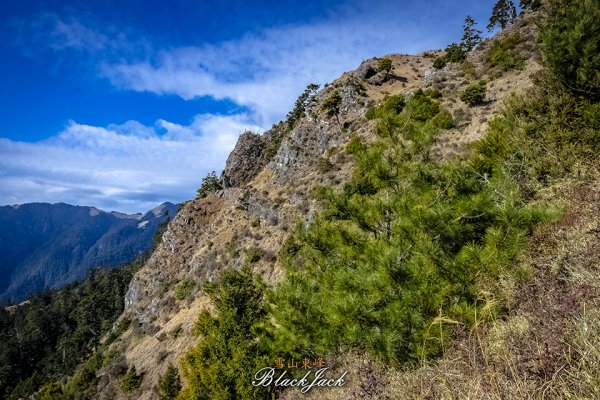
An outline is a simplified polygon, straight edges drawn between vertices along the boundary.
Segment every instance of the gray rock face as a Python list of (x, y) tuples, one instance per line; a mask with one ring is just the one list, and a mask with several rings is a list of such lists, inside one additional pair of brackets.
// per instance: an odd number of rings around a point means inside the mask
[(367, 80), (368, 83), (374, 85), (378, 86), (381, 85), (389, 80), (390, 74), (384, 71), (382, 71), (377, 73), (368, 79)]
[(377, 71), (374, 65), (374, 61), (372, 60), (367, 60), (362, 62), (358, 69), (354, 72), (354, 75), (358, 78), (363, 80), (367, 80), (377, 74)]
[(113, 212), (107, 212), (91, 207), (74, 206), (66, 204), (31, 203), (18, 206), (0, 206), (0, 249), (0, 303), (8, 301), (20, 301), (32, 292), (49, 288), (56, 288), (85, 277), (92, 268), (116, 266), (133, 259), (150, 248), (156, 231), (160, 223), (168, 217), (175, 217), (176, 205), (169, 203), (165, 203), (143, 215), (139, 214), (129, 215)]
[(259, 173), (263, 166), (263, 155), (266, 145), (265, 141), (261, 135), (251, 132), (243, 132), (240, 136), (233, 151), (229, 154), (223, 173), (224, 187), (235, 187), (240, 186), (248, 182)]
[(390, 74), (385, 71), (377, 71), (377, 59), (371, 59), (362, 62), (358, 69), (354, 71), (354, 77), (364, 81), (371, 85), (379, 86), (386, 82), (390, 79)]

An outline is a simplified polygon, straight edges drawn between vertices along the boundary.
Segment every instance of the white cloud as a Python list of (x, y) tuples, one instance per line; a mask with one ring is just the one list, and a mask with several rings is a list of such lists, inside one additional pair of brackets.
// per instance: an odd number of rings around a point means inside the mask
[(394, 18), (382, 18), (379, 12), (372, 15), (355, 15), (356, 11), (350, 16), (316, 23), (284, 26), (246, 35), (238, 39), (217, 44), (207, 44), (177, 48), (159, 52), (152, 60), (136, 62), (104, 63), (100, 72), (119, 88), (163, 94), (175, 94), (187, 99), (202, 96), (212, 96), (217, 99), (227, 98), (250, 109), (261, 124), (266, 127), (284, 117), (291, 108), (296, 98), (309, 82), (325, 83), (339, 77), (343, 72), (356, 68), (363, 59), (400, 51), (408, 53), (426, 50), (440, 42), (434, 33), (426, 41), (419, 36), (418, 22), (407, 19), (398, 24), (403, 19), (401, 10), (394, 10), (399, 14)]
[(239, 133), (246, 129), (259, 130), (245, 114), (230, 116), (198, 115), (190, 125), (184, 126), (159, 119), (152, 128), (131, 120), (123, 125), (97, 127), (71, 122), (62, 133), (45, 141), (34, 143), (18, 142), (0, 138), (0, 204), (10, 204), (29, 202), (61, 202), (96, 206), (103, 209), (130, 212), (146, 211), (162, 201), (183, 201), (194, 197), (194, 191), (200, 184), (202, 177), (212, 170), (219, 170), (235, 144)]
[[(183, 126), (159, 119), (153, 126), (145, 126), (135, 121), (103, 128), (72, 123), (60, 134), (42, 142), (26, 143), (0, 139), (0, 205), (36, 201), (94, 205), (101, 208), (132, 212), (149, 209), (162, 200), (181, 201), (192, 197), (202, 178), (208, 171), (221, 169), (240, 132), (245, 128), (262, 129), (283, 118), (307, 83), (325, 83), (356, 67), (363, 59), (397, 52), (412, 53), (440, 47), (449, 42), (448, 31), (460, 31), (462, 16), (450, 18), (476, 6), (481, 7), (479, 0), (470, 0), (452, 5), (440, 1), (435, 3), (356, 0), (331, 10), (328, 17), (316, 21), (259, 30), (225, 42), (172, 48), (159, 50), (132, 30), (121, 31), (115, 27), (94, 23), (90, 19), (62, 18), (54, 14), (42, 14), (37, 20), (21, 25), (22, 42), (74, 56), (71, 60), (85, 64), (84, 70), (97, 72), (89, 64), (99, 68), (98, 74), (120, 89), (161, 94), (174, 94), (186, 99), (204, 96), (231, 100), (244, 108), (244, 113), (229, 116), (200, 115), (189, 125)], [(456, 7), (451, 14), (447, 7)]]

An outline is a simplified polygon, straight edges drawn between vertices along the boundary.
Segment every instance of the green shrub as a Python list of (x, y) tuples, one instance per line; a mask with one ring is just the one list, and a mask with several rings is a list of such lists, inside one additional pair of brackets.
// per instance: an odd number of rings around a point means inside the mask
[(367, 119), (372, 119), (381, 118), (385, 113), (392, 112), (396, 114), (401, 112), (405, 106), (405, 100), (403, 95), (391, 95), (384, 98), (382, 103), (378, 106), (369, 108), (366, 113)]
[(191, 279), (186, 279), (178, 284), (176, 287), (175, 292), (175, 298), (178, 300), (183, 300), (190, 296), (192, 292), (196, 285), (195, 281)]
[(433, 65), (433, 67), (436, 69), (441, 69), (445, 67), (446, 66), (446, 62), (444, 57), (438, 57), (434, 60)]
[(215, 192), (222, 189), (222, 184), (220, 179), (216, 175), (214, 171), (213, 171), (202, 179), (201, 187), (197, 191), (197, 199), (201, 199), (207, 197), (211, 193)]
[(379, 60), (377, 70), (380, 72), (384, 71), (387, 73), (386, 74), (390, 72), (392, 68), (392, 60), (389, 58), (383, 58)]
[(318, 160), (318, 169), (320, 173), (324, 174), (332, 170), (333, 168), (333, 164), (328, 157), (326, 157), (320, 156)]
[(478, 74), (476, 68), (474, 64), (470, 62), (465, 60), (459, 66), (459, 71), (463, 73), (463, 74), (472, 78), (476, 79), (478, 78)]
[(448, 110), (443, 109), (432, 119), (432, 123), (436, 126), (443, 129), (450, 129), (454, 127), (455, 125), (454, 119)]
[(143, 378), (143, 373), (138, 375), (135, 365), (132, 365), (121, 379), (120, 378), (119, 385), (124, 393), (130, 393), (135, 391), (141, 387), (142, 382)]
[(438, 99), (442, 98), (442, 94), (440, 90), (432, 88), (431, 88), (424, 90), (424, 94), (432, 99)]
[(446, 62), (451, 62), (455, 63), (460, 62), (466, 59), (466, 53), (462, 46), (456, 43), (453, 43), (446, 47), (445, 52), (446, 52), (444, 58)]
[(189, 385), (180, 395), (182, 399), (213, 399), (217, 400), (238, 399), (269, 399), (273, 387), (255, 387), (251, 385), (255, 372), (265, 366), (272, 364), (272, 360), (262, 352), (258, 345), (257, 336), (257, 328), (265, 320), (265, 312), (263, 306), (263, 286), (255, 280), (249, 268), (243, 268), (242, 271), (227, 270), (222, 273), (218, 284), (209, 292), (216, 309), (216, 315), (212, 316), (206, 309), (200, 314), (196, 327), (200, 340), (196, 348), (185, 356), (183, 362), (183, 372)]
[(419, 89), (410, 98), (407, 103), (407, 109), (409, 112), (411, 117), (420, 122), (424, 122), (432, 118), (440, 111), (440, 107), (438, 102), (432, 100), (431, 95), (432, 92), (428, 94), (420, 89)]
[(348, 143), (346, 146), (346, 152), (349, 154), (354, 154), (364, 149), (364, 145), (361, 140), (359, 136), (354, 136)]
[(328, 116), (336, 116), (339, 114), (341, 102), (342, 100), (341, 96), (337, 91), (329, 97), (324, 101), (321, 108), (325, 111)]
[(157, 388), (160, 399), (165, 400), (175, 400), (180, 392), (182, 388), (179, 373), (177, 368), (172, 365), (169, 365), (164, 375), (160, 377)]
[(533, 10), (536, 10), (540, 8), (542, 4), (541, 0), (521, 0), (519, 5), (521, 9), (525, 9), (529, 8)]
[(382, 110), (385, 112), (389, 111), (393, 111), (397, 113), (401, 112), (405, 105), (405, 100), (403, 95), (394, 95), (390, 96), (385, 96), (382, 106)]
[(485, 81), (479, 81), (479, 82), (472, 84), (465, 89), (460, 93), (460, 99), (465, 103), (471, 106), (483, 104), (486, 94), (486, 85)]
[(64, 394), (62, 388), (62, 386), (58, 383), (51, 383), (44, 386), (41, 391), (35, 399), (42, 400), (53, 400), (62, 399)]
[(487, 62), (493, 67), (497, 67), (504, 71), (507, 71), (511, 69), (522, 69), (524, 65), (525, 59), (515, 52), (516, 46), (523, 41), (523, 37), (519, 33), (515, 33), (502, 40), (498, 40), (494, 41), (487, 55)]
[(566, 87), (575, 93), (588, 96), (596, 100), (600, 97), (600, 53), (599, 49), (600, 39), (600, 3), (596, 0), (573, 0), (560, 7), (555, 5), (547, 24), (541, 34), (543, 54), (547, 65)]

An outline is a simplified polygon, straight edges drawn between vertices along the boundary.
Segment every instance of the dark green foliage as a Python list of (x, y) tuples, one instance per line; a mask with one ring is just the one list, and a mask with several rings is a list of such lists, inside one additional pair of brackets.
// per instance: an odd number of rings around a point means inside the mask
[(456, 63), (465, 60), (466, 56), (466, 52), (460, 44), (452, 43), (446, 47), (445, 52), (444, 61), (449, 62)]
[(432, 66), (437, 69), (441, 69), (445, 67), (449, 63), (455, 63), (460, 62), (466, 59), (467, 52), (466, 51), (462, 44), (452, 43), (446, 47), (444, 55), (436, 58)]
[(392, 67), (392, 60), (389, 58), (381, 58), (383, 59), (379, 59), (378, 66), (377, 70), (380, 72), (385, 71), (386, 75), (387, 74), (391, 71)]
[(192, 293), (192, 292), (196, 285), (195, 281), (191, 279), (185, 279), (185, 280), (179, 283), (176, 287), (175, 294), (175, 298), (178, 300), (183, 300), (189, 297)]
[(474, 48), (483, 40), (481, 36), (482, 32), (476, 28), (476, 22), (471, 16), (467, 16), (464, 23), (463, 28), (463, 36), (460, 44), (464, 51), (467, 52), (471, 51)]
[(361, 140), (359, 136), (354, 136), (348, 143), (346, 146), (346, 152), (349, 154), (354, 154), (364, 149), (364, 145)]
[(368, 109), (365, 116), (369, 119), (374, 119), (382, 117), (385, 114), (391, 112), (397, 114), (402, 111), (405, 105), (405, 100), (403, 95), (394, 95), (390, 96), (386, 96), (383, 101), (379, 106)]
[(61, 385), (57, 383), (52, 383), (45, 385), (37, 397), (38, 400), (57, 400), (62, 398), (64, 394)]
[(573, 172), (574, 168), (582, 168), (582, 165), (597, 163), (597, 155), (600, 150), (600, 106), (587, 99), (574, 95), (551, 76), (544, 76), (537, 88), (529, 93), (527, 99), (516, 98), (510, 103), (503, 117), (490, 121), (490, 133), (475, 146), (480, 157), (473, 159), (479, 169), (491, 171), (499, 158), (513, 158), (513, 165), (523, 165), (528, 175), (536, 181), (545, 183), (556, 177), (560, 177)]
[(96, 352), (81, 365), (78, 368), (75, 374), (63, 388), (64, 395), (64, 399), (78, 399), (93, 385), (98, 381), (96, 373), (103, 365), (103, 356), (98, 352)]
[(159, 396), (162, 400), (175, 400), (182, 388), (179, 373), (177, 368), (172, 365), (169, 365), (164, 375), (160, 377), (159, 382), (157, 387)]
[(447, 64), (444, 57), (437, 57), (434, 61), (433, 63), (433, 67), (436, 69), (440, 69), (444, 68)]
[(382, 106), (382, 112), (393, 111), (396, 113), (400, 113), (405, 105), (405, 101), (404, 96), (400, 95), (394, 95), (390, 96), (385, 96)]
[(520, 8), (524, 10), (525, 9), (530, 8), (528, 9), (536, 10), (540, 8), (541, 4), (541, 0), (520, 0)]
[(197, 191), (197, 199), (201, 199), (207, 197), (209, 194), (217, 191), (223, 189), (221, 180), (216, 176), (215, 171), (213, 171), (202, 179), (201, 187)]
[(432, 120), (432, 123), (436, 126), (443, 129), (449, 129), (454, 127), (455, 123), (453, 118), (449, 111), (445, 110), (441, 110)]
[(407, 110), (412, 118), (420, 122), (424, 122), (434, 117), (441, 110), (438, 102), (432, 99), (432, 97), (436, 97), (435, 92), (425, 92), (419, 89), (410, 98), (407, 103)]
[(487, 27), (489, 31), (493, 30), (497, 27), (504, 29), (515, 21), (517, 15), (516, 12), (516, 8), (514, 4), (511, 0), (497, 0), (499, 1), (495, 4)]
[(309, 84), (304, 91), (298, 98), (295, 103), (293, 110), (288, 113), (287, 118), (287, 123), (288, 129), (293, 129), (297, 122), (305, 116), (306, 109), (313, 103), (316, 94), (320, 86), (317, 84)]
[(486, 94), (486, 82), (482, 80), (469, 86), (460, 93), (460, 99), (465, 103), (472, 106), (483, 104)]
[(523, 37), (519, 33), (515, 33), (501, 40), (495, 40), (492, 45), (487, 55), (487, 62), (493, 67), (497, 67), (505, 71), (512, 69), (522, 69), (526, 60), (515, 51), (516, 46), (523, 41)]
[(128, 393), (135, 391), (140, 388), (143, 378), (143, 374), (138, 374), (135, 365), (132, 365), (119, 381), (119, 385), (123, 391), (123, 392)]
[(424, 92), (425, 95), (430, 97), (432, 99), (438, 99), (442, 98), (442, 94), (440, 90), (431, 88), (430, 89), (426, 89)]
[(597, 100), (600, 96), (600, 2), (596, 0), (572, 0), (562, 7), (555, 6), (547, 23), (541, 34), (542, 42), (542, 49), (546, 63), (550, 69), (567, 88), (577, 94), (584, 95)]
[(245, 267), (242, 271), (228, 270), (222, 273), (218, 285), (213, 286), (210, 295), (217, 312), (217, 316), (213, 316), (206, 310), (200, 314), (196, 327), (198, 333), (201, 337), (200, 342), (196, 348), (184, 357), (184, 370), (189, 386), (182, 394), (182, 399), (212, 399), (216, 400), (237, 399), (267, 399), (272, 389), (262, 387), (258, 388), (251, 385), (254, 374), (258, 369), (271, 364), (270, 358), (265, 356), (258, 346), (256, 327), (263, 322), (266, 316), (263, 306), (263, 292), (262, 285), (256, 282), (249, 268)]
[(342, 99), (339, 93), (335, 92), (329, 97), (324, 101), (321, 108), (326, 112), (328, 116), (338, 116)]
[[(142, 258), (122, 268), (93, 271), (87, 279), (64, 288), (33, 295), (27, 303), (7, 309), (0, 309), (0, 398), (15, 399), (28, 396), (46, 384), (73, 373), (76, 367), (98, 348), (102, 336), (111, 330), (113, 324), (123, 310), (125, 294), (134, 271), (144, 262)], [(86, 378), (87, 382), (91, 382), (95, 376)]]
[(339, 191), (325, 188), (318, 191), (318, 198), (324, 203), (324, 210), (310, 226), (299, 228), (282, 253), (288, 277), (270, 296), (271, 311), (276, 321), (265, 341), (269, 347), (293, 356), (345, 351), (353, 347), (361, 348), (387, 363), (417, 359), (438, 353), (449, 328), (436, 317), (470, 323), (482, 304), (478, 301), (479, 280), (495, 279), (513, 263), (533, 226), (553, 216), (553, 207), (525, 204), (517, 180), (502, 167), (506, 159), (499, 156), (491, 173), (484, 175), (469, 162), (438, 164), (428, 156), (437, 131), (429, 121), (436, 113), (429, 111), (426, 118), (414, 119), (414, 108), (429, 108), (433, 101), (423, 92), (417, 92), (408, 102), (404, 111), (398, 115), (386, 114), (380, 119), (378, 127), (379, 139), (367, 146), (353, 145), (357, 165), (352, 181)]

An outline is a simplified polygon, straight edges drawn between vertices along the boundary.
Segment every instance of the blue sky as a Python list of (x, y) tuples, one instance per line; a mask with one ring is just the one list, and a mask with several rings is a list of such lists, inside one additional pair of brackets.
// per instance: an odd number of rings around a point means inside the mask
[(308, 82), (323, 84), (356, 67), (365, 59), (392, 53), (414, 53), (442, 47), (461, 38), (464, 17), (470, 13), (483, 31), (494, 1), (382, 1), (378, 0), (318, 1), (170, 1), (116, 0), (47, 1), (3, 1), (0, 7), (0, 50), (3, 56), (0, 65), (0, 203), (65, 202), (127, 212), (145, 211), (164, 201), (178, 202), (193, 198), (203, 176), (213, 170), (219, 172), (242, 130), (263, 131), (284, 117)]

